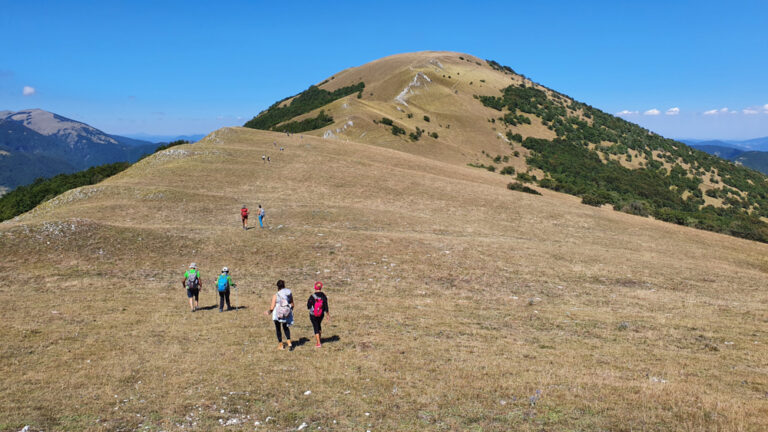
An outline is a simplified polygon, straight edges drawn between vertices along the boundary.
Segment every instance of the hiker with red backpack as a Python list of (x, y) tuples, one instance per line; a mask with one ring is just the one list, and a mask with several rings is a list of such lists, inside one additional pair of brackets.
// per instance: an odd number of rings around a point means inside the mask
[(294, 321), (293, 311), (294, 305), (293, 296), (291, 290), (286, 288), (284, 280), (278, 280), (276, 285), (278, 292), (272, 297), (270, 309), (264, 313), (267, 315), (271, 313), (275, 328), (278, 341), (278, 349), (283, 350), (284, 348), (282, 340), (281, 327), (286, 339), (286, 344), (290, 351), (293, 349), (289, 327), (293, 325)]
[(241, 209), (241, 217), (243, 229), (246, 230), (248, 229), (247, 226), (249, 211), (245, 204), (243, 205)]
[(314, 288), (315, 292), (310, 296), (307, 302), (307, 307), (309, 311), (309, 317), (312, 324), (316, 341), (316, 348), (321, 347), (321, 322), (326, 314), (330, 320), (329, 306), (327, 296), (321, 291), (324, 285), (319, 281), (315, 283)]
[(191, 263), (188, 270), (185, 272), (182, 284), (186, 289), (187, 295), (189, 302), (191, 312), (195, 312), (198, 308), (199, 292), (202, 286), (202, 282), (200, 278), (200, 274), (195, 263)]

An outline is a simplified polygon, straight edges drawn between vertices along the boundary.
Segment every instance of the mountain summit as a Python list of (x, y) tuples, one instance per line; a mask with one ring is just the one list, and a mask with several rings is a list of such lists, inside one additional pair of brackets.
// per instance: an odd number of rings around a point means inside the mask
[(143, 154), (152, 152), (156, 145), (146, 142), (127, 142), (132, 140), (117, 136), (111, 136), (89, 125), (40, 109), (31, 109), (14, 112), (10, 111), (0, 111), (0, 172), (0, 188), (8, 189), (31, 182), (38, 177), (48, 177), (56, 174), (71, 172), (97, 165), (120, 161), (135, 161)]
[(760, 218), (768, 218), (768, 183), (764, 175), (694, 149), (680, 142), (662, 137), (648, 130), (543, 86), (497, 62), (459, 53), (430, 51), (397, 55), (345, 70), (295, 96), (279, 101), (246, 123), (245, 127), (310, 134), (326, 138), (360, 142), (388, 148), (458, 165), (469, 165), (515, 176), (519, 181), (578, 196), (587, 204), (597, 205), (610, 204), (614, 208), (671, 222), (768, 242), (768, 225)]

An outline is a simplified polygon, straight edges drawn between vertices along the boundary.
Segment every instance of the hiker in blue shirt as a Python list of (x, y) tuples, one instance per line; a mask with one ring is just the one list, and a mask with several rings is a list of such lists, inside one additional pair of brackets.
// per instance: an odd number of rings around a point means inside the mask
[(217, 288), (219, 295), (220, 299), (220, 303), (219, 312), (223, 312), (224, 303), (226, 302), (227, 307), (227, 311), (231, 310), (232, 308), (230, 304), (230, 287), (234, 286), (230, 277), (228, 267), (223, 267), (222, 271), (217, 280)]

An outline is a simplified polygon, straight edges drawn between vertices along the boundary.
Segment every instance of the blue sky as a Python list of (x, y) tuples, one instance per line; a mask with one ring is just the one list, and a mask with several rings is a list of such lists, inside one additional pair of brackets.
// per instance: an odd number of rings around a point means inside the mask
[(618, 114), (669, 137), (742, 139), (768, 135), (768, 1), (524, 1), (488, 2), (424, 1), (350, 2), (164, 1), (0, 1), (0, 110), (38, 107), (89, 123), (110, 133), (203, 134), (222, 126), (240, 124), (277, 100), (296, 93), (341, 70), (396, 53), (426, 50), (452, 50), (499, 61), (536, 81), (610, 113)]

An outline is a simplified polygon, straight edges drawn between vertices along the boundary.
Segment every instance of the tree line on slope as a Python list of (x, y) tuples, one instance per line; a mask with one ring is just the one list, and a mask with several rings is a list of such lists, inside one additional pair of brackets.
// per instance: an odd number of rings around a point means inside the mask
[[(356, 93), (360, 96), (365, 86), (364, 82), (344, 87), (330, 92), (313, 85), (293, 98), (290, 103), (284, 106), (280, 106), (287, 98), (277, 102), (244, 124), (244, 127), (265, 130), (300, 132), (317, 129), (333, 122), (332, 117), (327, 115), (304, 123), (300, 122), (292, 122), (289, 126), (280, 124), (301, 115), (313, 111), (343, 97)], [(290, 126), (293, 130), (283, 129)]]
[[(676, 141), (664, 138), (625, 120), (606, 113), (553, 91), (549, 94), (541, 89), (523, 84), (507, 86), (500, 96), (475, 96), (482, 104), (504, 113), (498, 120), (511, 126), (525, 122), (526, 114), (538, 117), (542, 124), (557, 134), (555, 139), (522, 138), (519, 134), (506, 133), (510, 142), (519, 142), (532, 153), (527, 159), (528, 165), (546, 172), (546, 177), (538, 180), (540, 186), (582, 197), (583, 203), (593, 205), (612, 204), (615, 209), (641, 215), (652, 215), (661, 220), (768, 243), (768, 225), (759, 218), (768, 216), (768, 184), (766, 176), (697, 150)], [(602, 160), (598, 151), (632, 160), (630, 149), (645, 157), (639, 168), (631, 169), (612, 159)], [(706, 205), (700, 185), (708, 177), (711, 183), (723, 183), (722, 187), (708, 191), (707, 195), (723, 198), (724, 207)]]
[[(60, 174), (50, 178), (38, 178), (31, 184), (18, 187), (0, 198), (0, 221), (7, 220), (31, 210), (42, 202), (49, 200), (71, 189), (98, 183), (105, 179), (123, 171), (133, 164), (126, 162), (118, 162), (96, 166), (70, 174)], [(179, 145), (190, 143), (185, 140), (179, 140), (157, 147), (154, 153)], [(143, 156), (140, 160), (148, 156), (148, 154)]]

